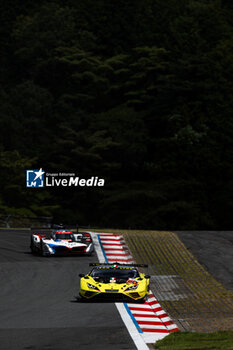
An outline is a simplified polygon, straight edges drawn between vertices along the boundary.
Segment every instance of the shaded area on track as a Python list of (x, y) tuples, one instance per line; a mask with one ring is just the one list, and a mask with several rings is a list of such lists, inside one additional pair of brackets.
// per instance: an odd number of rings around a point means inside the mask
[(124, 329), (120, 328), (116, 329), (116, 327), (105, 327), (101, 329), (100, 327), (88, 327), (70, 328), (52, 328), (42, 329), (38, 328), (16, 329), (0, 330), (0, 348), (6, 350), (13, 349), (43, 350), (86, 349), (91, 349), (93, 348), (98, 350), (107, 349), (111, 349), (115, 350), (122, 349), (136, 349), (131, 343), (125, 343), (124, 334)]
[(180, 240), (176, 234), (171, 232), (147, 231), (122, 231), (132, 254), (138, 263), (145, 263), (149, 265), (148, 273), (152, 275), (151, 282), (151, 289), (161, 305), (168, 313), (181, 330), (188, 330), (204, 332), (233, 329), (233, 293), (223, 287), (223, 285), (210, 275), (206, 270), (195, 258)]
[(77, 274), (89, 271), (89, 263), (97, 260), (96, 256), (90, 257), (59, 257), (45, 258), (29, 254), (30, 232), (26, 230), (0, 230), (0, 278), (1, 282), (0, 295), (0, 348), (5, 350), (22, 349), (69, 349), (73, 348), (84, 349), (95, 347), (95, 349), (135, 349), (135, 346), (123, 323), (114, 303), (78, 303), (75, 298), (78, 294), (79, 279)]

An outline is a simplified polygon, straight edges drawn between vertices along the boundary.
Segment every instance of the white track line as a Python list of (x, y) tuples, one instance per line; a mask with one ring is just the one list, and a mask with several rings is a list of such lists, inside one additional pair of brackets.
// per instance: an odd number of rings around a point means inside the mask
[(88, 232), (91, 234), (92, 240), (94, 244), (95, 249), (98, 259), (100, 263), (104, 263), (105, 262), (105, 258), (100, 245), (99, 242), (98, 238), (97, 233), (92, 232)]
[(126, 327), (138, 350), (149, 350), (149, 349), (141, 335), (138, 331), (130, 316), (126, 310), (123, 303), (115, 303), (115, 304)]

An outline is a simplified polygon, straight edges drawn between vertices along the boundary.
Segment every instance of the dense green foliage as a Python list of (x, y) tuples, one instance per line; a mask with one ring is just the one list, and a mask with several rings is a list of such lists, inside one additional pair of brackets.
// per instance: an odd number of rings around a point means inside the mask
[[(1, 40), (0, 73), (2, 81), (0, 91), (0, 205), (1, 213), (24, 213), (28, 215), (53, 215), (60, 220), (75, 221), (85, 224), (140, 228), (169, 229), (231, 229), (233, 224), (233, 43), (233, 2), (225, 0), (132, 0), (113, 2), (109, 0), (73, 0), (35, 1), (3, 0), (0, 7), (1, 26), (0, 30)], [(42, 167), (46, 171), (75, 172), (83, 178), (93, 176), (105, 177), (106, 183), (104, 188), (58, 188), (39, 190), (25, 188), (25, 169)]]
[(155, 345), (155, 349), (160, 350), (193, 350), (233, 350), (233, 331), (219, 331), (214, 333), (199, 333), (183, 332), (173, 333), (161, 340), (157, 341)]

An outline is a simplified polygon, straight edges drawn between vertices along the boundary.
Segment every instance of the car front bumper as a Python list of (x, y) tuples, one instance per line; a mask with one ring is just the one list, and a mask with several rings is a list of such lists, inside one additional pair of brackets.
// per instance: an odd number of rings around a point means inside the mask
[(83, 290), (81, 289), (79, 295), (83, 298), (88, 300), (93, 299), (111, 300), (128, 301), (139, 301), (143, 299), (144, 298), (146, 299), (148, 295), (148, 291), (142, 291), (138, 292), (134, 291), (124, 292), (102, 292), (93, 290)]

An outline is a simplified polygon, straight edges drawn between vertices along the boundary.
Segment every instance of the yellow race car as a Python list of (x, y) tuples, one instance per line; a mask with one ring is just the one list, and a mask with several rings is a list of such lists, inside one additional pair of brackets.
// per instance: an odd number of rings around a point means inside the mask
[(112, 264), (89, 263), (89, 265), (93, 267), (91, 271), (87, 275), (79, 274), (80, 280), (80, 295), (82, 299), (89, 300), (93, 298), (95, 299), (99, 298), (111, 300), (144, 302), (147, 300), (149, 292), (149, 282), (150, 276), (138, 271), (138, 267), (148, 267), (148, 265), (134, 265), (116, 263)]

